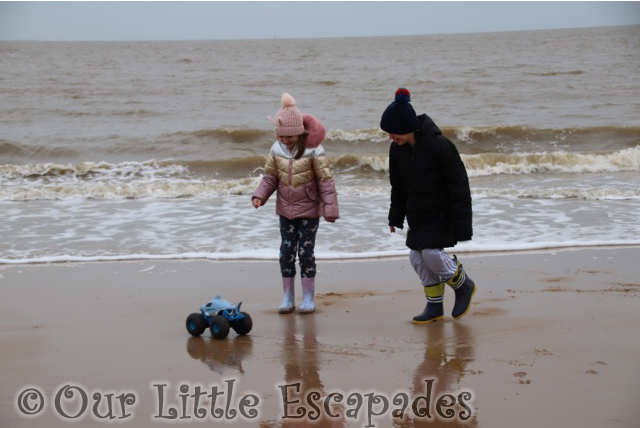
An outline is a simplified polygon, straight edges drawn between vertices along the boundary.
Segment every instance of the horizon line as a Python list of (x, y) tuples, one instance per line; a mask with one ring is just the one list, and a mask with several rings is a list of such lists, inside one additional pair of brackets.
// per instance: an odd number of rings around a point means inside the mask
[(172, 39), (152, 38), (146, 39), (142, 38), (138, 39), (32, 39), (26, 38), (6, 39), (0, 38), (0, 42), (41, 42), (45, 43), (68, 42), (110, 43), (119, 42), (127, 43), (138, 42), (220, 42), (243, 41), (264, 41), (287, 40), (307, 40), (340, 39), (375, 38), (381, 38), (431, 36), (440, 36), (461, 35), (530, 32), (553, 31), (607, 28), (632, 27), (638, 27), (640, 24), (621, 24), (617, 25), (607, 25), (577, 26), (513, 30), (471, 31), (472, 32), (455, 31), (444, 33), (415, 33), (403, 34), (344, 36), (315, 36), (293, 37), (279, 37), (275, 36), (271, 37), (253, 38), (220, 38), (200, 39), (196, 38)]

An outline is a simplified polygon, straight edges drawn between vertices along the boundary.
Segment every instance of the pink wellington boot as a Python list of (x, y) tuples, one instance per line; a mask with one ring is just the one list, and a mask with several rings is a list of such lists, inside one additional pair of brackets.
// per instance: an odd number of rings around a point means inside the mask
[(295, 305), (294, 300), (295, 296), (294, 291), (295, 277), (283, 277), (282, 279), (284, 296), (281, 304), (278, 309), (279, 314), (287, 314), (292, 313), (295, 309)]
[(314, 296), (315, 292), (315, 278), (307, 278), (303, 277), (302, 280), (303, 302), (299, 309), (299, 313), (306, 314), (313, 313), (315, 310)]

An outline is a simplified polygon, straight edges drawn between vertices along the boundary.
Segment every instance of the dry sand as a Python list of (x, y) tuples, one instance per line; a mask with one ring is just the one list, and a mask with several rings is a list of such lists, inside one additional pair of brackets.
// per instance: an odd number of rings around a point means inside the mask
[[(640, 416), (640, 248), (605, 248), (519, 254), (465, 255), (460, 258), (479, 289), (469, 314), (462, 319), (417, 326), (410, 323), (411, 317), (422, 310), (425, 297), (407, 259), (340, 262), (319, 261), (317, 311), (311, 315), (278, 315), (276, 310), (281, 298), (277, 262), (151, 261), (40, 265), (5, 265), (0, 268), (0, 427), (105, 426), (109, 420), (94, 417), (95, 399), (129, 393), (136, 399), (123, 410), (114, 397), (113, 424), (138, 427), (163, 426), (171, 408), (178, 410), (178, 422), (195, 423), (195, 397), (187, 397), (187, 409), (181, 409), (180, 386), (222, 389), (233, 383), (232, 401), (236, 404), (245, 396), (255, 395), (260, 403), (255, 419), (233, 418), (234, 426), (287, 426), (289, 420), (283, 418), (282, 387), (300, 381), (302, 395), (318, 390), (320, 406), (333, 393), (342, 393), (345, 401), (328, 407), (333, 414), (352, 412), (358, 407), (346, 403), (347, 396), (364, 398), (359, 420), (330, 418), (318, 426), (367, 426), (366, 408), (374, 393), (389, 398), (404, 394), (411, 399), (425, 395), (430, 379), (433, 383), (429, 420), (414, 419), (409, 407), (403, 420), (391, 418), (393, 406), (369, 426), (463, 426), (459, 418), (470, 413), (459, 403), (449, 409), (455, 413), (452, 422), (442, 425), (436, 417), (435, 400), (460, 396), (472, 415), (465, 426), (484, 427), (638, 427)], [(226, 340), (212, 340), (208, 331), (200, 338), (191, 338), (184, 329), (187, 315), (218, 294), (234, 302), (241, 301), (254, 320), (253, 332), (241, 338), (232, 331)], [(27, 418), (21, 412), (39, 407), (36, 395), (21, 394), (30, 389), (41, 392), (45, 405), (37, 415)], [(197, 406), (206, 410), (205, 423), (221, 422), (210, 414), (211, 398), (203, 397)], [(66, 384), (77, 398), (85, 390), (87, 409), (81, 413), (81, 402), (63, 397)], [(450, 313), (454, 295), (447, 289), (444, 308)], [(224, 411), (225, 394), (216, 402)], [(288, 401), (297, 398), (289, 388)], [(104, 416), (107, 407), (96, 408)], [(300, 407), (292, 404), (290, 414)], [(23, 410), (16, 403), (22, 398)]]

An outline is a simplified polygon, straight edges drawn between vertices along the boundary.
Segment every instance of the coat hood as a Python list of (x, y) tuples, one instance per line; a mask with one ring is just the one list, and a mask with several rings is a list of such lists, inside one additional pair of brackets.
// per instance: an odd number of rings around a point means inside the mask
[(311, 149), (320, 146), (325, 137), (326, 133), (325, 128), (319, 120), (310, 114), (304, 113), (302, 114), (303, 120), (303, 124), (305, 129), (308, 133), (306, 147)]
[(427, 114), (423, 114), (418, 116), (418, 123), (419, 127), (418, 128), (421, 133), (427, 138), (431, 137), (435, 135), (442, 135), (442, 132), (438, 126), (434, 122)]

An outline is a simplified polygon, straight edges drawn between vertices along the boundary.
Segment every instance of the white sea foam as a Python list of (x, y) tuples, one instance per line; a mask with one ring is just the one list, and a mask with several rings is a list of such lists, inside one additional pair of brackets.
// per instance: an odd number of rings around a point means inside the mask
[[(461, 156), (470, 177), (479, 177), (497, 175), (525, 175), (545, 173), (569, 173), (574, 174), (608, 172), (640, 171), (640, 145), (608, 153), (595, 152), (591, 153), (577, 153), (562, 151), (531, 153), (497, 153), (463, 154)], [(343, 155), (334, 162), (339, 166), (346, 165), (352, 168), (367, 167), (379, 172), (388, 172), (388, 155), (367, 155)]]
[(541, 199), (572, 199), (595, 200), (622, 200), (635, 199), (640, 200), (640, 189), (622, 189), (614, 187), (600, 187), (578, 188), (556, 187), (558, 188), (519, 188), (497, 189), (491, 189), (473, 188), (473, 199), (486, 198), (518, 198)]
[(336, 141), (355, 142), (375, 143), (388, 142), (388, 134), (379, 129), (364, 129), (352, 130), (332, 129), (326, 132), (325, 140), (332, 142)]
[[(6, 243), (0, 254), (1, 263), (193, 258), (228, 260), (242, 259), (277, 260), (280, 237), (273, 201), (258, 210), (252, 208), (247, 197), (230, 195), (223, 197), (183, 199), (150, 199), (103, 201), (85, 201), (81, 204), (58, 201), (36, 201), (29, 204), (1, 203), (3, 222), (0, 232), (0, 241)], [(461, 252), (504, 251), (581, 246), (616, 245), (639, 245), (640, 227), (636, 218), (640, 205), (637, 200), (625, 201), (480, 198), (474, 202), (474, 240), (459, 244), (455, 250)], [(316, 243), (316, 253), (319, 259), (351, 259), (407, 255), (405, 229), (390, 235), (387, 224), (388, 197), (369, 197), (342, 195), (340, 201), (341, 218), (333, 225), (322, 221)]]
[(623, 149), (612, 153), (571, 153), (562, 151), (547, 153), (515, 153), (511, 154), (491, 153), (486, 153), (474, 155), (461, 155), (470, 177), (507, 174), (531, 174), (544, 172), (561, 173), (587, 173), (633, 171), (640, 171), (640, 145), (632, 148)]
[[(0, 265), (98, 262), (150, 260), (196, 260), (200, 259), (215, 261), (278, 261), (278, 254), (276, 250), (256, 250), (252, 251), (242, 251), (231, 253), (208, 253), (196, 252), (172, 254), (127, 254), (113, 255), (83, 256), (61, 255), (19, 259), (10, 259), (0, 258)], [(519, 244), (497, 244), (493, 245), (469, 244), (462, 244), (453, 249), (447, 249), (451, 254), (469, 254), (507, 253), (542, 250), (548, 251), (579, 248), (619, 247), (640, 246), (640, 240), (633, 241), (608, 241), (588, 243), (579, 241), (571, 242), (559, 242)], [(353, 253), (315, 251), (317, 261), (349, 261), (407, 257), (408, 249), (402, 250)], [(151, 267), (138, 272), (151, 272)]]
[(78, 180), (83, 179), (106, 180), (142, 179), (151, 180), (163, 177), (182, 176), (188, 172), (187, 168), (179, 164), (161, 163), (154, 160), (143, 162), (123, 162), (115, 164), (106, 162), (86, 162), (63, 164), (55, 164), (51, 163), (16, 165), (10, 164), (0, 165), (0, 179), (5, 180), (47, 179), (52, 180), (56, 179)]
[[(142, 199), (149, 198), (168, 199), (192, 197), (199, 198), (233, 195), (251, 195), (259, 183), (260, 176), (235, 180), (202, 182), (195, 181), (191, 182), (120, 183), (96, 182), (77, 183), (71, 186), (57, 184), (4, 187), (0, 189), (0, 201), (40, 201), (65, 200), (69, 201), (86, 199), (101, 200)], [(490, 188), (472, 187), (472, 195), (474, 199), (487, 198), (573, 199), (594, 200), (621, 200), (640, 199), (640, 189), (631, 189), (609, 186), (600, 187), (566, 187), (544, 188), (533, 187), (511, 188)], [(378, 197), (387, 198), (390, 186), (383, 180), (372, 181), (370, 185), (362, 180), (352, 180), (345, 178), (338, 181), (338, 194), (347, 196)]]
[[(0, 201), (42, 201), (94, 199), (101, 200), (156, 198), (212, 197), (230, 195), (251, 195), (259, 183), (262, 176), (220, 179), (192, 177), (181, 165), (170, 165), (166, 167), (160, 167), (146, 163), (129, 163), (114, 165), (104, 163), (100, 164), (83, 163), (76, 165), (31, 165), (6, 167), (4, 171), (0, 170)], [(348, 194), (352, 189), (344, 189)]]
[[(239, 178), (225, 177), (209, 167), (207, 176), (197, 176), (185, 165), (173, 162), (148, 161), (144, 162), (125, 162), (114, 164), (103, 162), (87, 162), (63, 165), (53, 164), (0, 165), (0, 201), (66, 200), (71, 199), (130, 199), (154, 197), (162, 198), (222, 196), (236, 194), (251, 194), (261, 177), (249, 176)], [(489, 153), (462, 156), (471, 178), (505, 175), (575, 174), (619, 173), (629, 171), (640, 171), (640, 145), (610, 153), (570, 153), (566, 152), (501, 154)], [(386, 182), (383, 187), (379, 182), (384, 180), (388, 170), (388, 156), (360, 154), (356, 155), (343, 155), (332, 160), (337, 182), (346, 184), (340, 191), (347, 193), (361, 193), (362, 187), (379, 187), (374, 193), (386, 192)], [(623, 199), (638, 198), (638, 190), (622, 190), (611, 187), (604, 187), (588, 189), (572, 189), (566, 185), (544, 190), (524, 189), (501, 191), (482, 190), (484, 194), (498, 196), (604, 199), (611, 198)], [(369, 172), (382, 173), (377, 179), (369, 176)], [(231, 161), (237, 163), (244, 165), (241, 161)], [(372, 181), (376, 184), (366, 184)]]

